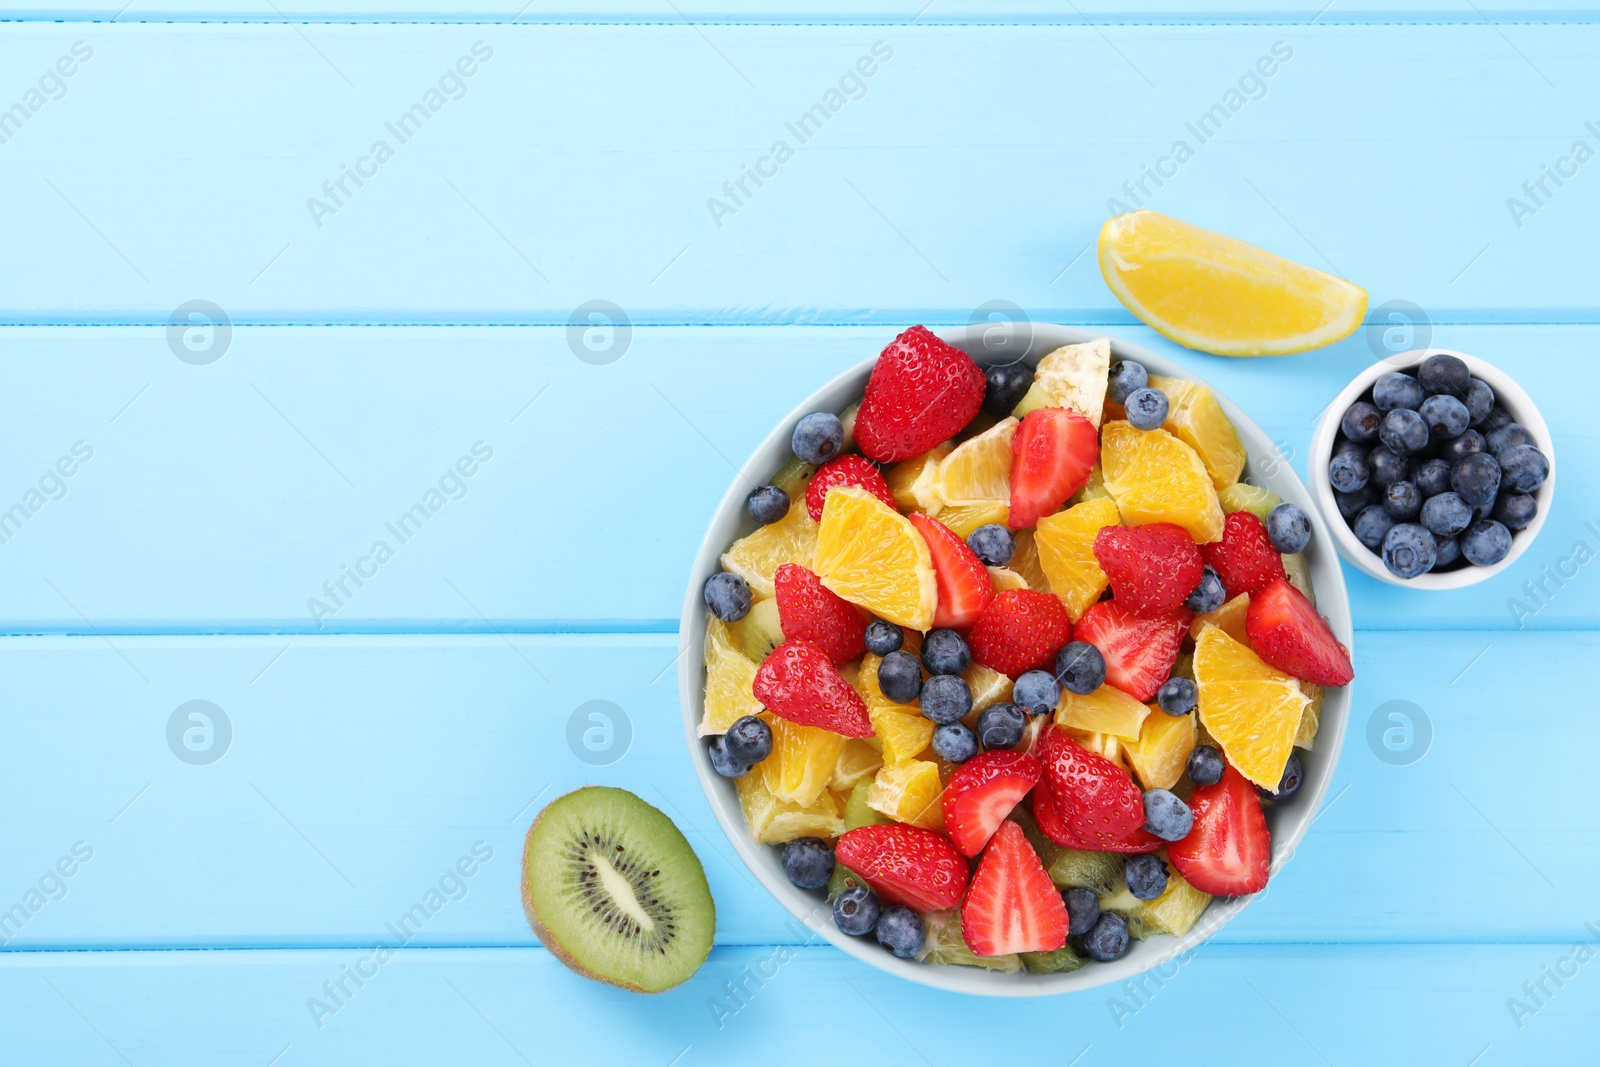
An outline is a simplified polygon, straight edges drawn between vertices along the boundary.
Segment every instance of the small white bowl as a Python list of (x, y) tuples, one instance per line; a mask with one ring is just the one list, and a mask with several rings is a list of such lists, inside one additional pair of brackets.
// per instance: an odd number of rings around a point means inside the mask
[[(1373, 364), (1354, 379), (1325, 410), (1313, 437), (1308, 472), (1317, 504), (1333, 533), (1340, 555), (1358, 569), (1376, 579), (1399, 587), (1429, 590), (1459, 589), (1485, 581), (1511, 565), (1535, 539), (1550, 509), (1556, 481), (1556, 458), (1550, 433), (1535, 404), (1514, 380), (1490, 363), (1466, 353), (1432, 347), (1401, 353)], [(1456, 356), (1465, 362), (1473, 375), (1485, 381), (1494, 391), (1497, 401), (1528, 433), (1549, 462), (1549, 474), (1534, 494), (1537, 504), (1535, 518), (1521, 531), (1513, 531), (1511, 549), (1499, 563), (1484, 567), (1468, 565), (1407, 580), (1389, 572), (1380, 555), (1362, 544), (1340, 514), (1327, 472), (1343, 415), (1353, 402), (1364, 395), (1378, 378), (1393, 371), (1414, 371), (1427, 356), (1440, 353)]]

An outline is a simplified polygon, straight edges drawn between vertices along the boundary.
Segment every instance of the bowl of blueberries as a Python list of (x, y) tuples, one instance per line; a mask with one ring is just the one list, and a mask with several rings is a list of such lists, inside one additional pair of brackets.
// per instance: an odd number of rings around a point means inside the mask
[(1544, 420), (1527, 394), (1506, 374), (1484, 360), (1455, 351), (1428, 349), (1399, 354), (1369, 368), (1348, 385), (1323, 414), (1312, 441), (1312, 488), (1343, 558), (1365, 573), (1390, 584), (1427, 589), (1457, 589), (1483, 581), (1510, 565), (1536, 537), (1554, 496), (1555, 472), (1553, 444)]

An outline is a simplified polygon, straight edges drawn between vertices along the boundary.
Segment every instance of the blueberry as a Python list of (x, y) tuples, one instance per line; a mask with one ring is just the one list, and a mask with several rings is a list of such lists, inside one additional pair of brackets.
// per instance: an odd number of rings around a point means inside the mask
[(1530, 493), (1501, 493), (1497, 499), (1491, 516), (1512, 531), (1524, 529), (1535, 517), (1537, 510), (1536, 499)]
[(902, 648), (904, 641), (903, 631), (898, 625), (884, 620), (875, 620), (866, 627), (865, 636), (865, 644), (868, 651), (880, 657), (884, 657)]
[(1496, 404), (1492, 408), (1481, 424), (1483, 433), (1487, 433), (1492, 430), (1501, 428), (1514, 422), (1514, 417), (1504, 408)]
[(1492, 519), (1482, 519), (1472, 525), (1460, 538), (1462, 555), (1471, 563), (1478, 566), (1490, 566), (1502, 560), (1510, 552), (1512, 538), (1509, 530), (1501, 523)]
[(1441, 443), (1438, 457), (1451, 464), (1468, 455), (1487, 450), (1487, 442), (1483, 435), (1475, 429), (1468, 429), (1456, 437)]
[(837, 415), (826, 412), (815, 412), (802, 417), (797, 424), (792, 436), (791, 443), (794, 454), (804, 462), (820, 465), (835, 457), (842, 450), (844, 439), (843, 425)]
[(955, 722), (966, 716), (972, 709), (972, 695), (968, 683), (958, 675), (935, 675), (923, 684), (920, 703), (922, 715), (939, 725)]
[(1081, 641), (1073, 641), (1058, 651), (1055, 663), (1055, 674), (1063, 687), (1076, 694), (1087, 695), (1099, 688), (1105, 681), (1106, 667), (1103, 656), (1094, 645)]
[(1115, 403), (1124, 404), (1132, 393), (1148, 385), (1148, 371), (1141, 363), (1126, 360), (1115, 362), (1110, 368), (1106, 397)]
[(1415, 484), (1424, 499), (1443, 493), (1449, 489), (1449, 481), (1450, 463), (1440, 458), (1435, 458), (1426, 461), (1418, 467), (1415, 477)]
[(1181, 716), (1195, 710), (1197, 706), (1198, 690), (1195, 682), (1191, 679), (1181, 676), (1172, 676), (1162, 683), (1157, 692), (1157, 701), (1162, 711), (1171, 716)]
[(1370, 482), (1378, 488), (1385, 488), (1393, 482), (1406, 479), (1409, 473), (1409, 464), (1406, 458), (1383, 445), (1375, 446), (1367, 455), (1367, 464), (1370, 471)]
[(1021, 741), (1026, 725), (1026, 716), (1022, 709), (1010, 703), (1000, 702), (989, 706), (980, 713), (977, 722), (977, 733), (985, 748), (990, 750), (1015, 748)]
[(1436, 353), (1425, 358), (1417, 370), (1417, 378), (1422, 387), (1430, 394), (1446, 394), (1457, 397), (1466, 395), (1471, 379), (1470, 371), (1465, 362), (1458, 357), (1442, 353)]
[(1359, 452), (1346, 452), (1333, 456), (1329, 466), (1329, 479), (1334, 489), (1339, 492), (1350, 493), (1359, 491), (1367, 485), (1370, 475), (1366, 456)]
[(1191, 780), (1198, 786), (1214, 784), (1221, 779), (1225, 765), (1220, 753), (1215, 747), (1207, 745), (1199, 745), (1191, 751), (1186, 763), (1186, 770)]
[(1495, 395), (1493, 389), (1485, 382), (1477, 378), (1472, 378), (1469, 382), (1468, 389), (1464, 400), (1469, 412), (1469, 425), (1477, 426), (1484, 422), (1495, 405)]
[(1340, 424), (1342, 432), (1350, 441), (1365, 444), (1369, 444), (1376, 440), (1381, 413), (1373, 404), (1365, 400), (1358, 400), (1344, 413)]
[(742, 778), (750, 772), (752, 764), (737, 760), (728, 752), (724, 735), (715, 735), (710, 742), (708, 752), (713, 769), (721, 776), (729, 778)]
[(764, 525), (779, 521), (787, 515), (791, 502), (787, 493), (773, 485), (765, 485), (757, 488), (748, 495), (745, 503), (746, 511), (753, 520)]
[(1526, 429), (1519, 424), (1513, 422), (1499, 428), (1491, 430), (1485, 435), (1487, 450), (1498, 459), (1506, 450), (1519, 445), (1534, 445), (1534, 441)]
[(1129, 856), (1124, 868), (1124, 878), (1132, 895), (1139, 900), (1154, 900), (1165, 891), (1169, 877), (1165, 864), (1153, 854), (1146, 853)]
[(728, 755), (738, 762), (753, 764), (765, 759), (771, 754), (773, 743), (773, 734), (769, 725), (761, 719), (754, 716), (743, 716), (734, 722), (725, 733), (723, 740), (724, 747)]
[(1416, 410), (1425, 398), (1425, 391), (1419, 382), (1409, 375), (1401, 372), (1390, 372), (1377, 379), (1373, 386), (1373, 403), (1382, 413), (1400, 409)]
[(835, 860), (831, 846), (816, 837), (801, 837), (789, 841), (782, 850), (781, 861), (786, 875), (793, 884), (802, 889), (820, 889), (827, 885), (833, 873)]
[(1184, 605), (1187, 609), (1198, 614), (1208, 613), (1221, 607), (1226, 598), (1226, 590), (1214, 569), (1206, 564), (1199, 583), (1186, 599)]
[(1467, 528), (1473, 522), (1472, 510), (1455, 492), (1443, 492), (1427, 499), (1421, 508), (1420, 523), (1438, 538), (1453, 537)]
[(1270, 510), (1265, 524), (1270, 542), (1276, 551), (1286, 554), (1294, 554), (1303, 550), (1311, 537), (1311, 526), (1307, 514), (1299, 507), (1290, 503), (1282, 503)]
[(1285, 766), (1276, 790), (1270, 791), (1262, 790), (1264, 798), (1279, 801), (1287, 800), (1297, 792), (1302, 782), (1303, 776), (1302, 764), (1298, 756), (1291, 754)]
[(1004, 526), (993, 522), (978, 527), (967, 537), (967, 544), (983, 563), (990, 566), (1004, 567), (1012, 560), (1016, 548), (1014, 535)]
[(1382, 505), (1369, 505), (1358, 514), (1352, 525), (1352, 530), (1359, 541), (1371, 550), (1378, 551), (1389, 531), (1395, 524), (1395, 520)]
[(1502, 470), (1502, 487), (1510, 490), (1514, 493), (1530, 493), (1542, 485), (1549, 473), (1549, 463), (1543, 453), (1535, 446), (1522, 444), (1508, 447), (1496, 455)]
[(1433, 571), (1442, 571), (1449, 567), (1460, 559), (1460, 546), (1458, 537), (1451, 537), (1442, 539), (1436, 538), (1437, 553)]
[(1010, 362), (989, 364), (984, 369), (987, 382), (982, 408), (1000, 418), (1009, 416), (1031, 386), (1035, 375), (1034, 368), (1019, 360)]
[(1126, 921), (1122, 916), (1106, 911), (1100, 915), (1095, 925), (1083, 939), (1083, 947), (1087, 954), (1096, 961), (1109, 962), (1119, 958), (1128, 950), (1129, 938)]
[(841, 932), (854, 936), (863, 936), (873, 931), (879, 923), (882, 910), (880, 902), (874, 893), (864, 885), (854, 885), (843, 890), (835, 897), (832, 907), (835, 924)]
[(1012, 701), (1033, 716), (1048, 714), (1055, 710), (1061, 698), (1061, 687), (1054, 675), (1047, 671), (1031, 670), (1020, 675), (1013, 684)]
[(960, 634), (950, 629), (936, 629), (928, 633), (922, 645), (921, 654), (922, 663), (932, 675), (960, 675), (967, 670), (971, 662), (970, 648)]
[(1383, 505), (1390, 515), (1401, 521), (1411, 520), (1416, 518), (1423, 504), (1423, 497), (1416, 485), (1408, 481), (1400, 481), (1390, 484), (1385, 491)]
[(1451, 487), (1464, 503), (1474, 507), (1490, 504), (1497, 494), (1501, 479), (1501, 468), (1492, 455), (1479, 451), (1454, 462), (1451, 471)]
[(931, 746), (936, 755), (952, 764), (961, 764), (978, 754), (979, 746), (976, 735), (963, 723), (959, 721), (936, 726), (932, 733)]
[(1470, 414), (1465, 404), (1454, 396), (1445, 394), (1437, 394), (1426, 399), (1419, 409), (1419, 413), (1429, 429), (1432, 439), (1438, 441), (1456, 437), (1468, 428)]
[(923, 687), (921, 666), (916, 657), (907, 651), (897, 650), (883, 657), (878, 667), (878, 678), (879, 688), (888, 699), (897, 703), (906, 704), (918, 699)]
[(1149, 431), (1159, 428), (1166, 419), (1169, 405), (1167, 396), (1159, 390), (1147, 386), (1130, 392), (1125, 403), (1126, 420), (1137, 429)]
[(1178, 841), (1187, 836), (1193, 826), (1193, 813), (1187, 804), (1167, 789), (1153, 789), (1143, 793), (1143, 804), (1145, 815), (1145, 828), (1155, 836), (1170, 842)]
[(1410, 579), (1425, 573), (1434, 566), (1437, 556), (1437, 545), (1433, 534), (1424, 527), (1413, 523), (1400, 523), (1391, 528), (1382, 542), (1382, 556), (1385, 566), (1393, 573), (1401, 578)]
[(1422, 415), (1416, 411), (1400, 408), (1386, 413), (1380, 425), (1379, 434), (1380, 441), (1391, 451), (1404, 456), (1418, 452), (1427, 446), (1430, 440), (1430, 430)]
[(1352, 522), (1356, 516), (1361, 510), (1373, 501), (1373, 496), (1371, 490), (1365, 486), (1361, 489), (1353, 492), (1342, 492), (1335, 490), (1334, 495), (1339, 512), (1347, 523)]
[(713, 615), (725, 622), (736, 622), (745, 617), (753, 604), (753, 596), (746, 580), (730, 572), (720, 572), (708, 578), (703, 590), (704, 601)]
[(1092, 889), (1081, 887), (1074, 887), (1066, 890), (1062, 895), (1069, 914), (1069, 934), (1074, 936), (1086, 934), (1091, 930), (1099, 918), (1100, 912), (1098, 897)]
[(898, 958), (912, 958), (922, 950), (926, 937), (925, 927), (920, 917), (909, 908), (896, 905), (883, 910), (876, 928), (877, 940)]

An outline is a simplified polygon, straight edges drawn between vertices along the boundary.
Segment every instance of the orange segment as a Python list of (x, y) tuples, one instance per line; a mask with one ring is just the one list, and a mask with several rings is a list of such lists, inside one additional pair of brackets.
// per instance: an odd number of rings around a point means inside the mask
[(811, 805), (828, 787), (845, 740), (843, 736), (828, 730), (794, 723), (777, 716), (768, 716), (773, 735), (773, 751), (759, 766), (767, 789), (778, 799), (804, 807)]
[(1214, 487), (1219, 491), (1237, 482), (1247, 459), (1247, 453), (1235, 429), (1210, 388), (1190, 380), (1150, 375), (1149, 384), (1163, 392), (1169, 400), (1168, 417), (1162, 426), (1196, 451), (1210, 476)]
[(741, 652), (729, 625), (708, 614), (704, 654), (706, 681), (703, 716), (697, 732), (702, 736), (723, 733), (739, 718), (760, 713), (763, 709), (754, 696), (752, 688), (758, 666)]
[(1025, 578), (1016, 572), (1007, 568), (991, 566), (987, 568), (990, 575), (992, 584), (996, 593), (1016, 589), (1030, 589), (1031, 587)]
[(1012, 680), (1007, 676), (974, 661), (963, 675), (973, 696), (972, 715), (996, 703), (1009, 700), (1012, 692)]
[(1294, 746), (1312, 751), (1319, 725), (1324, 695), (1323, 687), (1301, 680), (1300, 686), (1310, 694), (1310, 701), (1302, 715), (1294, 741)]
[(1203, 614), (1194, 618), (1190, 627), (1190, 637), (1197, 640), (1206, 625), (1215, 625), (1239, 642), (1249, 644), (1245, 624), (1250, 598), (1248, 593), (1242, 593), (1227, 601), (1215, 611)]
[(1019, 418), (1038, 408), (1055, 407), (1074, 411), (1082, 415), (1098, 429), (1104, 404), (1111, 355), (1109, 339), (1099, 338), (1089, 342), (1063, 346), (1042, 357), (1035, 369), (1035, 376), (1030, 388), (1012, 413)]
[(889, 621), (918, 630), (930, 628), (936, 607), (937, 589), (930, 553), (925, 540), (907, 519), (865, 490), (853, 485), (830, 488), (825, 501), (812, 568), (825, 586), (842, 597)]
[(1101, 461), (1107, 489), (1115, 500), (1123, 521), (1131, 526), (1167, 521), (1183, 527), (1199, 545), (1221, 539), (1224, 517), (1211, 478), (1197, 453), (1189, 446), (1163, 429), (1140, 431), (1126, 421), (1110, 421), (1102, 430)]
[(1031, 528), (1012, 532), (1017, 546), (1009, 566), (1011, 570), (1023, 577), (1034, 591), (1050, 592), (1051, 588), (1041, 566), (1034, 530)]
[(882, 763), (885, 767), (896, 767), (912, 761), (929, 746), (935, 724), (916, 711), (915, 706), (908, 706), (910, 713), (887, 709), (875, 709), (869, 712), (875, 737), (881, 745)]
[(1037, 550), (1039, 565), (1051, 589), (1063, 602), (1072, 621), (1076, 622), (1101, 596), (1108, 584), (1107, 577), (1099, 565), (1093, 551), (1095, 537), (1102, 528), (1119, 524), (1120, 516), (1117, 504), (1108, 496), (1088, 500), (1040, 520), (1036, 526), (1032, 540)]
[(774, 593), (773, 575), (780, 566), (787, 563), (809, 564), (815, 553), (819, 525), (812, 520), (802, 500), (794, 503), (785, 517), (778, 522), (766, 525), (733, 543), (721, 558), (723, 568), (746, 579), (756, 597), (772, 597)]
[(1082, 731), (1069, 728), (1066, 732), (1083, 747), (1087, 750), (1103, 756), (1122, 767), (1128, 770), (1126, 747), (1122, 739), (1114, 734)]
[(1161, 712), (1158, 706), (1151, 704), (1149, 716), (1145, 719), (1138, 740), (1128, 746), (1127, 751), (1130, 764), (1142, 787), (1148, 790), (1156, 788), (1171, 789), (1183, 775), (1188, 757), (1197, 743), (1197, 729), (1194, 715), (1171, 716)]
[(990, 501), (986, 503), (945, 506), (938, 513), (939, 520), (964, 539), (980, 526), (992, 523), (1006, 526), (1010, 514), (1009, 503), (1005, 501)]
[(896, 766), (885, 766), (878, 772), (868, 793), (868, 806), (897, 821), (930, 829), (943, 829), (941, 797), (943, 788), (937, 764), (930, 761), (913, 760)]
[(735, 780), (735, 786), (748, 829), (753, 839), (763, 843), (783, 843), (805, 835), (829, 839), (836, 838), (844, 832), (844, 823), (837, 801), (831, 793), (823, 791), (812, 804), (804, 806), (781, 800), (773, 795), (764, 785), (764, 775), (753, 772)]
[(903, 510), (920, 512), (933, 516), (938, 514), (943, 505), (936, 488), (936, 482), (940, 461), (955, 448), (952, 442), (946, 441), (923, 455), (891, 465), (883, 474), (895, 501)]
[(883, 758), (877, 749), (864, 739), (856, 738), (846, 738), (835, 765), (828, 788), (836, 792), (847, 794), (851, 792), (855, 784), (873, 774), (882, 764)]
[(989, 429), (959, 445), (940, 462), (935, 484), (940, 499), (947, 505), (967, 505), (1009, 500), (1012, 457), (1012, 443), (1018, 424), (1017, 418), (1006, 417)]
[(1109, 734), (1130, 742), (1140, 737), (1142, 725), (1150, 712), (1148, 706), (1109, 684), (1104, 684), (1090, 694), (1080, 695), (1064, 689), (1055, 714), (1056, 724), (1080, 732)]
[(1263, 663), (1249, 647), (1237, 641), (1217, 626), (1207, 626), (1197, 639), (1194, 660), (1201, 722), (1222, 747), (1228, 761), (1248, 779), (1263, 788), (1274, 789), (1280, 781), (1305, 709), (1311, 701), (1295, 679)]

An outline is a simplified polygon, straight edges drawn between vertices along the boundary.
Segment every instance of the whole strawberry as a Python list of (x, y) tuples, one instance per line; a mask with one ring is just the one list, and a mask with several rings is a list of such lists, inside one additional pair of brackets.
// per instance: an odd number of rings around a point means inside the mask
[(900, 461), (920, 455), (954, 436), (976, 417), (986, 392), (986, 374), (963, 352), (944, 342), (921, 325), (906, 330), (884, 349), (872, 371), (854, 426), (855, 441), (866, 456), (881, 463)]
[(1116, 601), (1135, 616), (1146, 618), (1161, 616), (1181, 607), (1200, 581), (1205, 567), (1200, 552), (1185, 529), (1170, 523), (1155, 523), (1136, 527), (1119, 526), (1105, 527), (1097, 534), (1093, 549), (1097, 561), (1107, 576)]
[(796, 723), (827, 729), (848, 737), (868, 738), (874, 732), (864, 702), (853, 686), (839, 674), (827, 652), (811, 641), (787, 640), (769, 654), (758, 669), (752, 686), (754, 696), (771, 712)]
[(1281, 556), (1272, 546), (1264, 525), (1252, 512), (1240, 510), (1228, 514), (1225, 519), (1223, 536), (1219, 541), (1202, 546), (1200, 550), (1205, 563), (1215, 570), (1230, 598), (1246, 593), (1253, 594), (1274, 580), (1286, 578)]
[(846, 663), (864, 654), (866, 621), (855, 607), (824, 586), (812, 571), (797, 564), (783, 564), (775, 573), (773, 581), (781, 631), (786, 640), (796, 639), (810, 641), (824, 650), (835, 665)]
[(942, 833), (905, 824), (890, 823), (858, 827), (840, 836), (835, 849), (835, 861), (863, 879), (889, 905), (902, 905), (922, 913), (953, 907), (961, 900), (971, 874), (968, 862)]
[(868, 491), (892, 508), (897, 507), (890, 490), (880, 471), (873, 463), (858, 455), (844, 455), (827, 462), (816, 471), (807, 487), (805, 498), (807, 509), (813, 520), (820, 523), (828, 490), (840, 486), (857, 486)]
[(1030, 670), (1053, 670), (1055, 653), (1072, 639), (1072, 625), (1064, 604), (1053, 594), (1025, 589), (1013, 589), (998, 593), (981, 614), (969, 634), (968, 643), (976, 661), (1013, 679)]

